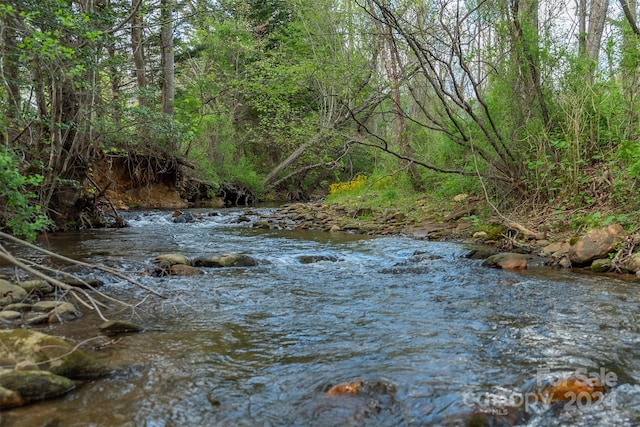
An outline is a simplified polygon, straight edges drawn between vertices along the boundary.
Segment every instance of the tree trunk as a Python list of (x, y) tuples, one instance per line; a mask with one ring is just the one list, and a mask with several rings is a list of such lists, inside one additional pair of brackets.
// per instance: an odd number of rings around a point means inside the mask
[(578, 33), (578, 54), (580, 58), (584, 58), (586, 55), (586, 51), (587, 29), (586, 25), (587, 21), (587, 0), (578, 0), (578, 20), (579, 24)]
[(586, 52), (587, 58), (591, 60), (593, 64), (593, 70), (594, 72), (597, 68), (602, 37), (607, 14), (608, 4), (608, 0), (592, 0), (591, 2), (589, 14), (589, 24), (588, 33), (586, 39)]
[[(120, 70), (115, 65), (111, 65), (109, 69), (109, 74), (111, 90), (112, 104), (113, 104), (112, 119), (114, 123), (120, 123), (122, 117), (121, 98), (120, 93), (121, 79), (122, 79)], [(110, 44), (107, 48), (110, 60), (115, 64), (116, 51)]]
[(6, 85), (6, 89), (7, 115), (10, 120), (18, 118), (21, 106), (21, 100), (20, 87), (18, 82), (20, 77), (17, 60), (19, 56), (17, 45), (17, 35), (15, 29), (17, 24), (16, 20), (11, 17), (11, 15), (7, 15), (2, 22), (3, 27), (3, 45), (0, 49), (4, 64), (3, 71), (4, 74), (3, 79)]
[(635, 0), (620, 0), (620, 2), (626, 18), (634, 34), (640, 35), (640, 29), (638, 28), (636, 16), (637, 10), (637, 5)]
[(174, 0), (161, 0), (161, 56), (162, 78), (162, 113), (172, 116), (174, 111), (174, 57), (173, 34), (173, 18)]
[(630, 141), (638, 139), (639, 135), (638, 127), (640, 122), (640, 64), (637, 53), (640, 49), (640, 32), (637, 22), (637, 0), (620, 0), (625, 16), (631, 29), (631, 33), (627, 32), (623, 34), (622, 67), (622, 83), (626, 100), (628, 107), (628, 114), (627, 137)]
[[(523, 101), (523, 109), (529, 109), (533, 106), (538, 106), (540, 115), (549, 130), (552, 126), (550, 116), (542, 88), (539, 63), (539, 37), (538, 0), (512, 0), (512, 9), (513, 45), (518, 47), (515, 51), (515, 64), (521, 69), (520, 73), (524, 74), (522, 81)], [(523, 116), (529, 116), (529, 111), (523, 111)]]
[(132, 0), (132, 6), (133, 10), (131, 32), (131, 44), (136, 72), (137, 87), (139, 92), (138, 97), (138, 104), (141, 106), (147, 106), (147, 100), (145, 92), (147, 87), (146, 66), (143, 43), (143, 22), (142, 15), (140, 11), (140, 4), (143, 0)]
[[(413, 151), (408, 140), (406, 119), (402, 104), (398, 68), (400, 64), (400, 58), (396, 44), (390, 26), (378, 19), (374, 19), (379, 38), (379, 49), (391, 90), (391, 97), (393, 105), (394, 119), (394, 136), (402, 154), (407, 158), (413, 158)], [(423, 190), (423, 184), (422, 179), (415, 163), (405, 161), (404, 165), (408, 170), (414, 190), (419, 192)], [(375, 14), (374, 6), (371, 0), (369, 4), (372, 14)]]

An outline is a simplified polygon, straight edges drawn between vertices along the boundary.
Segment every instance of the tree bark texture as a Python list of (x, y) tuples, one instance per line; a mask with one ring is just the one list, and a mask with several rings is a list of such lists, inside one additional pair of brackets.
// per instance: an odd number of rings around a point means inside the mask
[(146, 68), (146, 63), (144, 51), (143, 36), (143, 25), (144, 25), (140, 8), (141, 0), (132, 0), (132, 7), (134, 11), (132, 16), (131, 33), (131, 44), (136, 74), (137, 87), (139, 92), (138, 99), (138, 104), (141, 106), (147, 106), (147, 100), (144, 93), (147, 87)]
[(174, 82), (174, 56), (173, 33), (173, 20), (174, 0), (161, 0), (161, 56), (162, 78), (162, 113), (172, 116), (174, 112), (174, 93), (175, 89)]

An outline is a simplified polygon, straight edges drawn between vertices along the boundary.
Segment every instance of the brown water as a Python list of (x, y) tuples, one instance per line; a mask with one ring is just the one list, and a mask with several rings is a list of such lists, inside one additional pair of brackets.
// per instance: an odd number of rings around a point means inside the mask
[[(144, 333), (126, 336), (97, 354), (115, 367), (112, 376), (83, 384), (62, 398), (2, 412), (0, 426), (297, 426), (362, 425), (381, 426), (466, 425), (459, 419), (474, 411), (500, 415), (503, 401), (514, 401), (526, 426), (640, 426), (640, 338), (638, 285), (609, 277), (588, 275), (534, 267), (520, 273), (481, 268), (479, 261), (466, 259), (467, 246), (397, 237), (376, 238), (328, 233), (253, 230), (248, 223), (235, 223), (240, 211), (221, 210), (219, 216), (211, 216), (195, 224), (172, 224), (169, 212), (130, 213), (130, 228), (49, 235), (50, 248), (78, 259), (115, 265), (129, 272), (143, 272), (155, 255), (171, 252), (194, 256), (222, 252), (243, 252), (263, 262), (256, 267), (207, 270), (207, 275), (188, 278), (157, 278), (140, 276), (140, 281), (170, 297), (166, 301), (149, 297), (132, 319), (148, 328)], [(604, 404), (577, 403), (561, 409), (518, 399), (534, 389), (537, 381), (578, 371), (615, 373)], [(88, 314), (85, 319), (45, 329), (48, 333), (79, 339), (95, 336), (100, 319)], [(366, 396), (326, 397), (323, 392), (336, 383), (361, 379), (370, 384), (390, 386)], [(128, 283), (105, 277), (109, 282), (102, 290), (127, 301), (140, 301), (146, 294)], [(301, 256), (327, 256), (329, 260), (303, 264)], [(503, 425), (499, 416), (492, 425)]]

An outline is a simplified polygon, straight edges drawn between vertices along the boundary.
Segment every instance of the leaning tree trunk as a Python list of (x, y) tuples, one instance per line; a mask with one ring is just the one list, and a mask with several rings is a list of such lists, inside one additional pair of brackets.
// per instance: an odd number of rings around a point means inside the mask
[(301, 145), (295, 150), (284, 160), (271, 170), (264, 179), (261, 186), (265, 189), (273, 185), (279, 175), (286, 169), (293, 164), (310, 148), (317, 145), (326, 139), (333, 131), (341, 129), (342, 127), (351, 122), (352, 118), (365, 111), (367, 111), (381, 103), (389, 95), (382, 93), (375, 93), (355, 108), (344, 115), (333, 118), (331, 122), (321, 129), (305, 143)]

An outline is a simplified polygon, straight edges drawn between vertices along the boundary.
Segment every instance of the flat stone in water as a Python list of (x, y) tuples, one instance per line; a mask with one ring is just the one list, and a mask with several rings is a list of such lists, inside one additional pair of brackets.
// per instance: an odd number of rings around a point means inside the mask
[(32, 310), (32, 304), (24, 303), (15, 303), (9, 305), (5, 307), (5, 310), (9, 310), (22, 312), (24, 313), (28, 312)]
[(4, 309), (6, 310), (0, 311), (0, 319), (9, 320), (16, 320), (21, 318), (22, 317), (22, 313), (17, 311), (8, 310)]
[(20, 286), (26, 291), (30, 293), (34, 293), (33, 292), (41, 294), (47, 294), (53, 292), (54, 287), (47, 282), (43, 280), (31, 280), (27, 281), (20, 282)]
[(32, 311), (35, 312), (48, 312), (52, 310), (58, 305), (61, 303), (58, 301), (40, 301), (32, 305)]
[(68, 302), (62, 302), (49, 312), (49, 323), (54, 323), (68, 321), (73, 320), (81, 316), (81, 314), (74, 305)]

